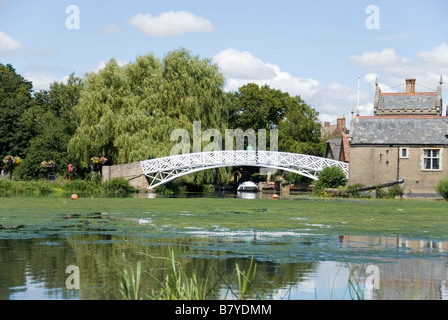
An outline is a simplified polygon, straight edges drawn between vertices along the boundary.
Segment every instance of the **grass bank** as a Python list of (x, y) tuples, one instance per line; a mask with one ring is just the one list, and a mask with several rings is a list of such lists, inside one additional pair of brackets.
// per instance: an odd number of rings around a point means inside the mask
[(58, 194), (78, 192), (95, 193), (126, 193), (135, 192), (138, 190), (130, 185), (127, 180), (120, 178), (113, 179), (110, 181), (102, 183), (100, 178), (90, 178), (85, 180), (68, 180), (48, 181), (44, 180), (36, 181), (17, 181), (5, 179), (0, 179), (0, 195), (20, 195), (43, 194), (49, 194), (54, 193)]

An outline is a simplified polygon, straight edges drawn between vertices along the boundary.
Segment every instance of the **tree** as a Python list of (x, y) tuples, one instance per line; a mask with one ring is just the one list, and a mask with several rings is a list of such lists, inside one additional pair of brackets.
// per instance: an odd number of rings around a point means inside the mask
[(5, 65), (0, 64), (0, 150), (2, 155), (11, 154), (16, 155), (23, 158), (28, 147), (29, 141), (32, 133), (26, 130), (21, 122), (21, 117), (23, 113), (33, 105), (32, 90), (32, 83), (26, 80), (16, 72), (14, 68), (9, 64)]
[(30, 142), (25, 158), (17, 169), (16, 173), (20, 179), (26, 180), (46, 177), (47, 171), (40, 166), (41, 162), (51, 160), (55, 161), (55, 172), (61, 175), (67, 175), (68, 164), (72, 163), (78, 168), (75, 172), (75, 175), (85, 173), (79, 171), (79, 165), (67, 154), (67, 145), (75, 131), (77, 127), (77, 119), (73, 109), (77, 104), (83, 85), (82, 79), (71, 74), (66, 83), (60, 82), (51, 83), (49, 91), (44, 90), (40, 91), (35, 94), (35, 103), (32, 107), (25, 111), (21, 118), (22, 125), (32, 133), (33, 137)]
[[(298, 96), (292, 97), (287, 93), (276, 89), (272, 89), (267, 85), (261, 87), (256, 84), (252, 83), (241, 87), (238, 92), (230, 93), (228, 97), (229, 101), (228, 114), (229, 112), (229, 124), (230, 128), (239, 128), (243, 130), (252, 129), (256, 130), (263, 129), (278, 129), (279, 151), (310, 154), (313, 155), (323, 155), (325, 144), (320, 138), (322, 127), (318, 118), (318, 112), (309, 106)], [(270, 140), (269, 131), (267, 131), (267, 139)]]
[(290, 97), (288, 93), (284, 93), (279, 90), (272, 89), (267, 85), (261, 87), (254, 83), (250, 83), (239, 88), (238, 92), (230, 93), (229, 118), (229, 126), (234, 129), (239, 128), (244, 130), (251, 129), (257, 130), (262, 129), (268, 130), (276, 128), (287, 111), (286, 103)]
[(321, 134), (322, 126), (318, 118), (319, 113), (308, 105), (298, 96), (292, 98), (288, 99), (287, 107), (285, 115), (279, 124), (279, 148), (284, 151), (295, 153), (322, 156), (325, 151), (325, 141), (321, 139)]
[[(178, 142), (169, 140), (174, 129), (186, 129), (192, 137), (193, 121), (201, 121), (203, 129), (211, 128), (220, 130), (224, 128), (223, 108), (225, 95), (223, 90), (224, 78), (216, 65), (212, 64), (210, 59), (201, 59), (197, 56), (193, 56), (186, 50), (180, 49), (169, 53), (161, 60), (150, 54), (138, 57), (135, 62), (128, 63), (124, 66), (119, 66), (115, 59), (111, 59), (101, 71), (87, 75), (78, 105), (75, 109), (79, 124), (75, 134), (68, 144), (69, 153), (87, 167), (92, 156), (105, 155), (113, 165), (139, 161), (158, 157), (169, 156), (172, 148)], [(213, 175), (213, 171), (196, 175), (206, 177)]]

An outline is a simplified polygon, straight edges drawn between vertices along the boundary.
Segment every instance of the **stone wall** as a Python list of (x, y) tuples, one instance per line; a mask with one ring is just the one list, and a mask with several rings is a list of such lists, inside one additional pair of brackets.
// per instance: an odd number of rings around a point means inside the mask
[(146, 178), (143, 174), (140, 162), (134, 162), (136, 163), (131, 163), (119, 165), (108, 166), (104, 166), (102, 170), (103, 176), (103, 182), (108, 181), (114, 178), (123, 178), (129, 180), (129, 184), (140, 189), (149, 187), (149, 184)]
[[(349, 185), (361, 184), (367, 187), (379, 185), (404, 179), (403, 189), (406, 194), (436, 194), (435, 187), (438, 181), (448, 176), (448, 150), (443, 148), (437, 147), (425, 146), (425, 148), (413, 146), (358, 146), (352, 145), (350, 149), (350, 176)], [(441, 149), (440, 170), (423, 170), (423, 159), (424, 149)], [(408, 157), (404, 158), (400, 157), (399, 150), (404, 147), (408, 149)]]

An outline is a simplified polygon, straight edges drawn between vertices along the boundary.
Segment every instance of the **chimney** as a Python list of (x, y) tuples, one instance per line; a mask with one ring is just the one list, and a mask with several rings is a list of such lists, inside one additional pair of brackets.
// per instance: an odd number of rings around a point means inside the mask
[(414, 94), (415, 92), (415, 85), (416, 79), (406, 79), (406, 93), (409, 94)]
[(330, 122), (325, 122), (324, 125), (325, 129), (326, 128), (330, 127)]
[(345, 116), (341, 117), (343, 118), (338, 118), (337, 121), (337, 127), (338, 129), (342, 129), (344, 130), (346, 129), (346, 125)]

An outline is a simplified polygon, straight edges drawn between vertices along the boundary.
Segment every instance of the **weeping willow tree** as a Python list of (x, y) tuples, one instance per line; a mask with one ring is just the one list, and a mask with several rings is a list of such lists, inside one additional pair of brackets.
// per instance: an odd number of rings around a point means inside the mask
[[(68, 152), (87, 167), (91, 157), (104, 155), (114, 164), (122, 164), (160, 157), (169, 156), (177, 141), (170, 141), (171, 133), (177, 129), (185, 129), (193, 138), (193, 121), (201, 121), (203, 129), (211, 128), (223, 131), (227, 127), (224, 115), (224, 78), (216, 65), (212, 64), (210, 59), (201, 59), (197, 56), (192, 56), (185, 48), (169, 52), (163, 59), (159, 59), (150, 54), (138, 57), (135, 62), (121, 66), (112, 58), (100, 72), (87, 74), (79, 102), (75, 110), (79, 120), (79, 127), (68, 145)], [(185, 179), (192, 183), (220, 183), (227, 178), (227, 170), (204, 171)]]

